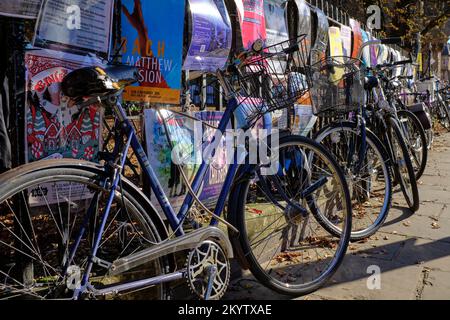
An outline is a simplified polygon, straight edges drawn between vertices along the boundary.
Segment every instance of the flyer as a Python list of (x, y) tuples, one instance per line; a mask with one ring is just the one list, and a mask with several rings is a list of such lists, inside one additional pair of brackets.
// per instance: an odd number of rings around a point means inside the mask
[(326, 55), (326, 51), (328, 46), (329, 34), (328, 30), (329, 26), (328, 19), (324, 12), (318, 8), (314, 8), (317, 16), (317, 25), (316, 36), (312, 50), (312, 64), (316, 63), (322, 60)]
[(360, 22), (353, 19), (350, 19), (350, 25), (352, 29), (353, 35), (352, 57), (353, 58), (358, 58), (359, 51), (363, 43), (361, 28)]
[[(63, 95), (60, 88), (60, 84), (65, 75), (78, 68), (95, 65), (101, 65), (101, 61), (87, 56), (81, 56), (47, 50), (36, 50), (26, 54), (25, 58), (26, 72), (26, 147), (25, 154), (28, 162), (51, 158), (55, 159), (70, 158), (98, 162), (98, 152), (102, 150), (102, 109), (95, 105), (82, 109), (78, 108), (71, 100)], [(43, 187), (46, 189), (45, 200), (42, 194), (30, 191), (30, 205), (35, 206), (44, 205), (46, 200), (49, 204), (57, 202), (56, 191), (62, 196), (67, 189), (64, 183), (61, 184)], [(89, 198), (90, 194), (78, 190), (76, 185), (71, 184), (69, 190), (73, 200)]]
[(183, 68), (185, 70), (214, 72), (218, 69), (222, 69), (226, 63), (231, 49), (232, 41), (232, 31), (230, 18), (225, 6), (224, 0), (189, 0), (189, 5), (191, 16), (191, 41)]
[(297, 35), (306, 35), (305, 40), (306, 49), (307, 51), (306, 53), (308, 56), (311, 49), (311, 10), (305, 0), (295, 0), (298, 12), (298, 20)]
[(351, 57), (352, 51), (352, 31), (350, 27), (342, 25), (340, 30), (341, 34), (343, 49), (343, 56), (347, 58), (347, 57)]
[(124, 100), (134, 102), (179, 104), (180, 99), (184, 20), (185, 12), (185, 0), (150, 1), (136, 0), (122, 0), (122, 34), (123, 40), (122, 63), (139, 67), (139, 83), (127, 88), (124, 93)]
[[(166, 194), (169, 198), (174, 210), (178, 211), (183, 202), (188, 190), (181, 175), (179, 167), (173, 162), (172, 151), (167, 138), (166, 126), (173, 145), (184, 160), (181, 168), (191, 182), (200, 166), (202, 152), (212, 138), (214, 131), (206, 128), (204, 141), (195, 142), (194, 126), (202, 123), (167, 110), (159, 110), (148, 109), (144, 111), (145, 123), (145, 133), (149, 160)], [(206, 174), (200, 195), (200, 200), (209, 207), (213, 207), (220, 193), (227, 172), (225, 138), (222, 142), (212, 162), (210, 170)], [(190, 115), (212, 125), (217, 126), (223, 114), (222, 112), (198, 112)], [(160, 207), (153, 197), (152, 202), (155, 206)], [(194, 143), (202, 144), (194, 148)], [(165, 126), (163, 120), (167, 121)]]
[(289, 40), (289, 36), (287, 27), (286, 14), (286, 0), (265, 0), (264, 3), (264, 12), (266, 28), (266, 46), (270, 46)]
[(254, 42), (260, 39), (265, 41), (267, 37), (265, 22), (264, 11), (264, 0), (243, 0), (244, 8), (244, 20), (242, 26), (243, 42), (245, 50), (251, 48)]
[[(228, 172), (227, 158), (226, 139), (223, 137), (215, 153), (209, 169), (206, 174), (203, 188), (200, 199), (204, 204), (211, 208), (214, 207), (218, 199)], [(197, 118), (213, 126), (217, 127), (223, 115), (223, 112), (214, 112), (206, 111), (196, 113)], [(204, 150), (212, 140), (215, 130), (212, 128), (204, 126), (206, 139), (202, 149)], [(231, 121), (228, 126), (228, 129), (231, 129)]]
[[(334, 57), (335, 60), (340, 63), (344, 63), (343, 54), (343, 48), (341, 35), (340, 28), (336, 27), (329, 27), (330, 49), (330, 57)], [(344, 70), (340, 68), (334, 67), (334, 73), (330, 75), (330, 82), (336, 82), (341, 80), (344, 74)]]
[[(362, 59), (365, 65), (370, 66), (371, 66), (371, 60), (370, 49), (367, 45), (365, 48), (364, 46), (363, 52)], [(365, 30), (361, 30), (363, 43), (366, 43), (368, 40), (369, 42), (369, 37)]]
[(17, 18), (28, 19), (36, 19), (39, 13), (42, 4), (42, 0), (2, 0), (0, 3), (0, 16), (4, 16)]
[(110, 48), (113, 10), (113, 1), (95, 0), (46, 0), (39, 15), (34, 42), (34, 46), (43, 48), (76, 53), (83, 53), (87, 52), (100, 53), (107, 58)]

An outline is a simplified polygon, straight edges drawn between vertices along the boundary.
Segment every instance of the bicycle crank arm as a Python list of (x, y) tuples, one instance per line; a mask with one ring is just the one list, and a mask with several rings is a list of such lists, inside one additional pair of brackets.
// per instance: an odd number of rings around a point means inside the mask
[(167, 255), (182, 251), (195, 249), (199, 243), (212, 238), (218, 241), (229, 258), (233, 258), (233, 252), (231, 244), (228, 238), (223, 231), (215, 227), (209, 227), (199, 229), (182, 236), (151, 247), (119, 259), (113, 262), (110, 269), (109, 274), (114, 276), (135, 268), (142, 265)]

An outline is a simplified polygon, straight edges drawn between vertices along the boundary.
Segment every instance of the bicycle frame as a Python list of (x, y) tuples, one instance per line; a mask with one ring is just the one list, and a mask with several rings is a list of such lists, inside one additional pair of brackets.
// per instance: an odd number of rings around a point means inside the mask
[[(88, 287), (90, 273), (95, 262), (106, 264), (96, 257), (99, 248), (102, 235), (107, 222), (115, 195), (120, 183), (121, 175), (130, 148), (134, 151), (143, 170), (144, 175), (148, 180), (152, 191), (161, 207), (163, 213), (172, 229), (177, 237), (183, 236), (184, 232), (182, 224), (195, 200), (189, 192), (178, 213), (174, 210), (150, 163), (138, 138), (137, 134), (124, 109), (116, 96), (111, 103), (127, 142), (121, 151), (117, 140), (113, 155), (118, 161), (118, 165), (108, 164), (113, 167), (112, 182), (108, 184), (105, 180), (105, 185), (109, 186), (110, 192), (101, 220), (100, 227), (95, 236), (90, 259), (83, 275), (80, 288), (74, 291), (74, 298), (78, 298)], [(225, 181), (214, 211), (215, 216), (220, 217), (225, 206), (227, 198), (232, 186), (233, 181), (239, 165), (236, 160), (229, 166)], [(120, 286), (114, 289), (128, 290), (145, 285), (155, 285), (183, 278), (184, 272), (176, 272), (149, 279), (143, 280)], [(81, 240), (86, 231), (86, 227), (95, 207), (91, 205), (87, 213), (82, 227), (76, 241), (71, 249), (69, 258), (63, 270), (65, 274), (74, 258)], [(237, 99), (233, 97), (228, 100), (227, 107), (215, 133), (219, 132), (223, 135), (232, 116), (238, 105)], [(192, 190), (198, 195), (206, 173), (210, 166), (204, 158), (192, 183)], [(215, 149), (221, 141), (216, 141), (215, 135), (210, 144)], [(209, 226), (216, 226), (219, 222), (213, 218)], [(235, 150), (234, 159), (237, 159), (237, 150)], [(105, 290), (100, 290), (103, 295)]]

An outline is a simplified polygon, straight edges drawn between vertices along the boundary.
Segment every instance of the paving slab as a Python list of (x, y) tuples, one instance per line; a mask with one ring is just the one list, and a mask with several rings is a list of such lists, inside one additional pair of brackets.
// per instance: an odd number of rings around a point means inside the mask
[[(347, 255), (339, 269), (327, 285), (314, 293), (297, 299), (301, 300), (370, 299), (450, 299), (450, 134), (436, 137), (435, 145), (430, 152), (427, 170), (419, 182), (419, 188), (421, 204), (419, 211), (413, 214), (406, 207), (406, 202), (398, 187), (396, 187), (390, 212), (385, 224), (378, 233), (366, 240), (349, 244)], [(277, 294), (258, 283), (248, 272), (244, 272), (241, 278), (235, 280), (230, 291), (225, 298), (249, 300), (264, 299), (292, 299), (289, 297)], [(368, 286), (374, 278), (367, 268), (376, 266), (380, 271), (381, 289), (370, 290)]]

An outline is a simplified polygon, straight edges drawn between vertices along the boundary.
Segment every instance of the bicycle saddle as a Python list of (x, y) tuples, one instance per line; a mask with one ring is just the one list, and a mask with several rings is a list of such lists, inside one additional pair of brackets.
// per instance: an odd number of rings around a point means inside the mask
[(138, 68), (124, 65), (115, 65), (117, 66), (97, 67), (88, 67), (75, 70), (67, 75), (62, 81), (61, 88), (64, 95), (71, 98), (79, 98), (97, 95), (101, 95), (118, 92), (128, 86), (137, 82), (138, 76)]

